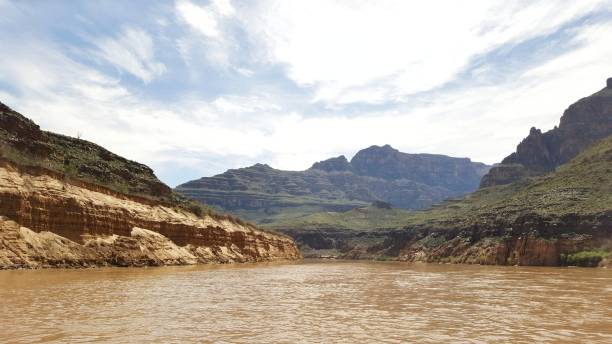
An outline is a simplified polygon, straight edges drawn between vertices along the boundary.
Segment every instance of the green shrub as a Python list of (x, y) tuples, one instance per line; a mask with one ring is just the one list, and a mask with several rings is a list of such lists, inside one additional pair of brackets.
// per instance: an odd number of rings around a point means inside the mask
[(196, 216), (201, 218), (207, 215), (210, 215), (210, 210), (204, 205), (198, 203), (192, 202), (187, 206), (187, 210), (191, 212), (196, 215)]
[(430, 235), (420, 240), (420, 242), (424, 247), (429, 248), (433, 248), (438, 247), (445, 243), (448, 240), (442, 235), (437, 234), (439, 235)]
[(571, 266), (591, 267), (595, 267), (605, 258), (609, 257), (611, 253), (606, 251), (600, 250), (592, 250), (590, 251), (582, 251), (574, 253), (568, 254), (561, 254), (561, 261), (562, 265)]

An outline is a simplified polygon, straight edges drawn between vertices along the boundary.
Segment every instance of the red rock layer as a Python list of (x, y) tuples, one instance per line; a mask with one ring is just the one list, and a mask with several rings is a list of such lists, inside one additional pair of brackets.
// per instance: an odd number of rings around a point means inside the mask
[[(98, 186), (64, 180), (60, 176), (44, 169), (19, 167), (3, 160), (0, 164), (0, 215), (5, 217), (34, 232), (50, 232), (77, 244), (94, 250), (93, 257), (88, 250), (87, 259), (118, 265), (142, 265), (142, 260), (130, 261), (130, 255), (125, 256), (120, 263), (111, 261), (110, 255), (121, 256), (123, 244), (125, 250), (131, 250), (139, 245), (143, 246), (143, 251), (151, 248), (134, 238), (134, 229), (139, 228), (159, 234), (170, 243), (178, 247), (186, 248), (193, 257), (168, 262), (175, 264), (222, 262), (249, 262), (297, 259), (301, 257), (293, 241), (285, 236), (260, 230), (252, 226), (238, 223), (228, 218), (207, 216), (200, 218), (184, 210), (116, 193)], [(112, 242), (110, 253), (100, 247), (105, 241)], [(166, 261), (153, 259), (149, 265), (164, 265)], [(6, 241), (1, 241), (0, 250), (10, 250)]]

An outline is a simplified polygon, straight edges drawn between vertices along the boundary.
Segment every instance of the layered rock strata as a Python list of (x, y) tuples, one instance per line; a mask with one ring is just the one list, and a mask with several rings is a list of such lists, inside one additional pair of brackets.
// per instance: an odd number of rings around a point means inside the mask
[(50, 267), (172, 265), (208, 263), (253, 262), (297, 259), (302, 257), (291, 239), (283, 235), (261, 230), (228, 217), (208, 215), (201, 218), (179, 207), (121, 194), (100, 186), (79, 181), (68, 181), (63, 175), (38, 167), (23, 167), (5, 160), (0, 160), (0, 268), (27, 268)]
[(349, 162), (344, 155), (315, 163), (310, 169), (303, 171), (282, 171), (263, 164), (257, 164), (250, 167), (229, 170), (213, 177), (205, 177), (179, 185), (175, 190), (182, 194), (261, 224), (269, 223), (278, 218), (296, 217), (321, 211), (344, 211), (367, 205), (375, 201), (384, 201), (398, 208), (413, 209), (422, 209), (448, 198), (459, 196), (477, 189), (481, 178), (488, 170), (490, 166), (472, 161), (467, 158), (455, 158), (441, 155), (404, 153), (387, 145), (370, 147), (359, 151)]

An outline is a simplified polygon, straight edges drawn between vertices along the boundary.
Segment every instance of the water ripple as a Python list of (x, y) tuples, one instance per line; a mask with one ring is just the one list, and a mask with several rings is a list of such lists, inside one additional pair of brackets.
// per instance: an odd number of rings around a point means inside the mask
[(522, 343), (540, 342), (545, 343), (573, 342), (612, 343), (612, 271), (599, 269), (527, 268), (361, 262), (328, 262), (309, 261), (295, 264), (279, 264), (132, 269), (100, 269), (73, 271), (0, 271), (0, 312), (3, 316), (0, 340), (12, 343), (84, 342), (151, 343), (207, 342), (224, 343), (396, 343), (405, 342), (438, 343), (442, 342), (483, 343), (505, 342)]

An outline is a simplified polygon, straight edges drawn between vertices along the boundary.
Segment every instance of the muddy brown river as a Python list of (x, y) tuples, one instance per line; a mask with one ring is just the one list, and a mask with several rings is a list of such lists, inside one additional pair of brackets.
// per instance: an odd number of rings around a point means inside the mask
[(612, 343), (612, 270), (601, 269), (465, 266), (371, 262), (305, 261), (300, 263), (148, 268), (117, 268), (78, 270), (0, 271), (0, 342), (13, 343), (80, 342), (149, 343), (209, 342), (214, 343), (324, 343), (406, 342), (525, 343), (539, 342), (560, 343)]

